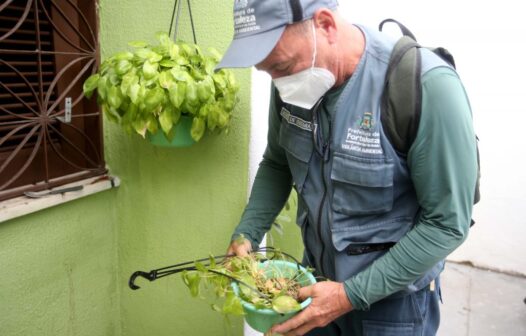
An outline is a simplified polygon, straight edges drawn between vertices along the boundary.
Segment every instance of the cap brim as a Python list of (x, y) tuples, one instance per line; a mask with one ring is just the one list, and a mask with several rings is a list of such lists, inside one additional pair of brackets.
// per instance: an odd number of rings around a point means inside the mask
[(258, 34), (235, 39), (231, 43), (220, 62), (215, 69), (216, 71), (225, 68), (243, 68), (250, 67), (259, 63), (265, 59), (269, 55), (276, 45), (286, 27), (286, 25), (278, 28)]

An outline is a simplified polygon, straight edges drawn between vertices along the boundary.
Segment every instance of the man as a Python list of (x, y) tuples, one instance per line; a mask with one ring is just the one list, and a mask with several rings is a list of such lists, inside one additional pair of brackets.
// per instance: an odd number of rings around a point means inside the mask
[(428, 50), (421, 50), (423, 103), (417, 136), (406, 156), (397, 153), (387, 138), (380, 121), (381, 109), (380, 103), (387, 66), (395, 41), (374, 30), (347, 22), (336, 12), (337, 0), (238, 0), (234, 8), (235, 36), (218, 68), (253, 66), (270, 74), (273, 80), (272, 97), (269, 112), (268, 144), (256, 177), (249, 202), (232, 238), (229, 251), (243, 256), (257, 246), (284, 204), (293, 185), (299, 195), (298, 218), (305, 246), (304, 261), (329, 280), (301, 289), (300, 296), (313, 298), (311, 305), (292, 319), (273, 327), (272, 332), (292, 335), (435, 335), (439, 324), (439, 275), (443, 268), (443, 259), (465, 240), (469, 229), (477, 172), (476, 145), (468, 99), (456, 72)]

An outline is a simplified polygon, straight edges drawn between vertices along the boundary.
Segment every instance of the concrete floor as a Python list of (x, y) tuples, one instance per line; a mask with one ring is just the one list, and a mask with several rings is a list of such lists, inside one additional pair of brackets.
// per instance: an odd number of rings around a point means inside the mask
[(526, 336), (526, 277), (513, 276), (475, 268), (465, 265), (448, 262), (441, 278), (443, 303), (441, 310), (441, 325), (437, 336), (481, 336), (492, 335)]

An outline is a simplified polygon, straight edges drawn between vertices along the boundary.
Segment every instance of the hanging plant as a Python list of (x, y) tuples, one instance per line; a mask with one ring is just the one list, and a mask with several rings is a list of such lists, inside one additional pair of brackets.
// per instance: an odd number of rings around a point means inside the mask
[(226, 255), (216, 257), (212, 256), (194, 261), (185, 262), (145, 272), (139, 271), (134, 272), (130, 278), (129, 285), (131, 289), (136, 290), (140, 288), (135, 282), (138, 276), (153, 281), (174, 274), (182, 273), (182, 279), (193, 297), (200, 297), (204, 298), (206, 293), (219, 300), (212, 304), (211, 308), (227, 317), (231, 315), (243, 315), (250, 326), (256, 330), (266, 333), (275, 323), (280, 323), (292, 317), (305, 308), (312, 302), (311, 297), (303, 300), (299, 297), (299, 288), (314, 284), (316, 280), (312, 273), (313, 269), (305, 268), (292, 256), (272, 247), (258, 248), (258, 252), (267, 252), (267, 257), (255, 252), (245, 257)]
[(216, 297), (224, 299), (222, 307), (212, 304), (213, 309), (226, 315), (244, 315), (247, 322), (256, 330), (266, 333), (274, 324), (283, 322), (295, 315), (310, 304), (311, 299), (300, 300), (299, 295), (300, 286), (313, 285), (316, 281), (311, 272), (296, 263), (284, 260), (279, 252), (275, 252), (274, 259), (263, 261), (261, 255), (253, 254), (246, 257), (232, 257), (221, 263), (216, 263), (212, 257), (208, 265), (199, 262), (195, 262), (195, 270), (184, 271), (182, 277), (192, 296), (198, 297), (202, 286), (213, 290)]
[(237, 94), (239, 87), (232, 72), (225, 69), (214, 72), (214, 68), (221, 58), (221, 54), (212, 48), (208, 49), (208, 55), (204, 54), (198, 45), (180, 41), (174, 42), (167, 33), (161, 32), (156, 34), (158, 45), (153, 45), (140, 41), (128, 43), (134, 50), (115, 53), (102, 63), (99, 71), (88, 78), (83, 87), (85, 96), (89, 98), (96, 92), (98, 102), (108, 119), (121, 125), (129, 133), (137, 133), (144, 137), (162, 132), (170, 142), (176, 135), (175, 126), (185, 117), (191, 119), (190, 136), (195, 141), (199, 141), (206, 131), (227, 131), (232, 117), (233, 110), (238, 100)]

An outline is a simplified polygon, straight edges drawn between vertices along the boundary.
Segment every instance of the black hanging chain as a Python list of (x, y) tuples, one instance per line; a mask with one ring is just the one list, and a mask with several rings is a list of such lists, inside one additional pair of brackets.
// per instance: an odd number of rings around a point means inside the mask
[[(179, 21), (181, 10), (181, 3), (179, 0), (175, 0), (170, 24), (169, 32), (169, 36), (171, 36), (172, 32), (172, 27), (174, 27), (174, 40), (178, 39), (177, 38), (178, 33)], [(197, 44), (196, 34), (195, 29), (192, 11), (190, 0), (187, 0), (187, 4), (188, 8), (190, 21), (191, 25), (194, 44)], [(174, 25), (174, 18), (175, 20), (175, 28)]]

